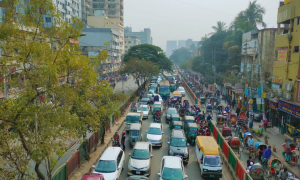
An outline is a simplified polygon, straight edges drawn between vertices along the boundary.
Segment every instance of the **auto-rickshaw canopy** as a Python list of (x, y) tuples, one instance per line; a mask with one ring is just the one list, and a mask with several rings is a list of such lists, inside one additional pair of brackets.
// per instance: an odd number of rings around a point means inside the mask
[(181, 94), (181, 92), (179, 91), (174, 91), (173, 94), (175, 96), (180, 96)]

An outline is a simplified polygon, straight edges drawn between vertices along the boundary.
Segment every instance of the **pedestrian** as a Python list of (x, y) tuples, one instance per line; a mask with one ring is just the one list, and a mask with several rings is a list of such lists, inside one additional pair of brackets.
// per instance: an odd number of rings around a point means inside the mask
[(127, 132), (123, 131), (122, 138), (121, 137), (121, 142), (123, 149), (124, 152), (125, 150), (125, 143), (126, 137), (126, 133)]
[(263, 120), (264, 122), (263, 126), (264, 124), (264, 129), (266, 132), (267, 128), (267, 124), (268, 124), (267, 120)]
[(269, 159), (271, 156), (272, 151), (271, 150), (271, 146), (268, 146), (268, 147), (265, 151), (263, 155), (262, 160), (263, 163), (267, 163)]
[(239, 106), (236, 110), (236, 116), (239, 116), (240, 110)]
[(287, 168), (284, 168), (284, 170), (281, 170), (278, 176), (279, 179), (282, 180), (287, 180), (288, 179), (288, 175)]

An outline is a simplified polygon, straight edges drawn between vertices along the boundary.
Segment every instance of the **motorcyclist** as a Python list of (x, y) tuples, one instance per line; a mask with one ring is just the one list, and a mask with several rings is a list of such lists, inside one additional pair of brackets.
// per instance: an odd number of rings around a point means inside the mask
[(113, 137), (115, 143), (116, 140), (117, 142), (117, 144), (115, 145), (120, 146), (120, 137), (118, 133), (119, 132), (116, 132)]
[(210, 122), (212, 119), (211, 114), (210, 116), (210, 112), (207, 117), (207, 121)]

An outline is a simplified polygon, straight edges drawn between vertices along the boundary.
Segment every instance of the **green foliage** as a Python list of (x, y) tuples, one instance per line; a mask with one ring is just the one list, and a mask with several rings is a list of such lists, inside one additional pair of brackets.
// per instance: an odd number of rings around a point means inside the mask
[(150, 61), (155, 64), (159, 66), (159, 69), (164, 70), (171, 71), (172, 69), (172, 63), (165, 55), (160, 47), (148, 44), (141, 44), (143, 45), (139, 45), (131, 47), (127, 53), (125, 55), (123, 59), (124, 62), (126, 63), (131, 60), (135, 58), (142, 60), (145, 60)]
[(189, 69), (192, 69), (192, 66), (193, 62), (191, 61), (185, 61), (181, 63), (180, 68), (183, 69), (187, 69), (185, 70)]
[(177, 50), (173, 51), (172, 55), (170, 56), (170, 60), (175, 64), (179, 64), (179, 65), (190, 59), (190, 53), (188, 49), (183, 47), (184, 48), (175, 49)]
[(126, 73), (131, 74), (137, 78), (138, 79), (143, 79), (150, 78), (153, 76), (157, 76), (155, 75), (159, 74), (159, 66), (150, 61), (138, 59), (139, 58), (133, 58), (132, 60), (128, 61), (127, 62), (123, 68), (121, 70), (122, 73)]
[[(71, 44), (69, 38), (77, 40), (80, 36), (83, 25), (80, 20), (76, 18), (72, 19), (72, 24), (61, 20), (60, 14), (53, 5), (52, 0), (34, 0), (26, 1), (26, 6), (20, 0), (2, 0), (2, 7), (6, 8), (6, 13), (0, 26), (1, 55), (0, 62), (2, 69), (1, 75), (21, 77), (12, 79), (7, 83), (11, 87), (17, 87), (21, 91), (0, 103), (0, 167), (0, 177), (7, 179), (47, 179), (52, 179), (52, 172), (58, 161), (66, 152), (71, 142), (81, 140), (88, 127), (94, 131), (102, 127), (108, 122), (107, 118), (116, 109), (119, 101), (125, 97), (112, 95), (112, 88), (107, 85), (93, 87), (96, 83), (96, 73), (93, 68), (106, 58), (105, 51), (93, 59), (82, 55), (78, 44)], [(47, 15), (54, 18), (55, 27), (45, 28), (43, 18)], [(41, 165), (45, 165), (46, 175), (41, 172)], [(13, 73), (10, 69), (15, 66), (19, 71)], [(59, 83), (59, 79), (66, 79), (66, 83)]]

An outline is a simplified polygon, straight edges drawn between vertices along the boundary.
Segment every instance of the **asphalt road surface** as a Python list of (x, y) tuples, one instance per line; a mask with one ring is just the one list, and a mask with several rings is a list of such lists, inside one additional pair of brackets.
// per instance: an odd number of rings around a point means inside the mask
[[(168, 125), (165, 120), (166, 116), (166, 113), (164, 113), (162, 118), (163, 130), (164, 134), (163, 135), (163, 143), (162, 147), (153, 147), (153, 156), (151, 160), (151, 169), (150, 180), (154, 180), (159, 179), (158, 175), (156, 174), (158, 173), (160, 169), (160, 165), (162, 157), (168, 155), (168, 146), (167, 142), (171, 132)], [(196, 160), (195, 147), (190, 145), (189, 148), (189, 162), (185, 167), (185, 171), (188, 176), (188, 180), (201, 180), (200, 169), (198, 164)], [(129, 143), (128, 138), (126, 139), (125, 162), (124, 169), (121, 174), (120, 178), (121, 180), (125, 180), (128, 176), (127, 177), (128, 167), (128, 162), (129, 158), (128, 153), (132, 153), (132, 147), (131, 149)], [(147, 130), (149, 126), (153, 121), (153, 117), (151, 114), (148, 119), (144, 119), (142, 125), (143, 142), (146, 138), (146, 134), (145, 130)], [(223, 164), (223, 179), (229, 180), (231, 176), (230, 177), (229, 172)], [(182, 99), (186, 99), (190, 101), (188, 102), (192, 102), (190, 98), (186, 96)], [(224, 178), (224, 173), (227, 173), (225, 177)]]

